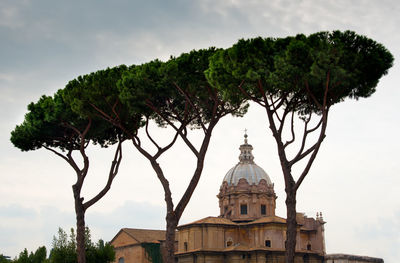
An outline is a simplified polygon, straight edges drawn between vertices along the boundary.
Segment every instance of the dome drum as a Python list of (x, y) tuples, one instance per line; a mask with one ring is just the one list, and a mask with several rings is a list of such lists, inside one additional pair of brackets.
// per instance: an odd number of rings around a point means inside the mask
[(232, 194), (238, 194), (242, 192), (246, 193), (261, 194), (268, 196), (276, 197), (276, 195), (274, 191), (274, 185), (272, 184), (267, 184), (265, 180), (263, 178), (258, 185), (249, 185), (245, 179), (241, 179), (238, 185), (234, 185), (228, 186), (228, 183), (224, 181), (221, 187), (220, 186), (220, 191), (217, 197), (221, 197)]

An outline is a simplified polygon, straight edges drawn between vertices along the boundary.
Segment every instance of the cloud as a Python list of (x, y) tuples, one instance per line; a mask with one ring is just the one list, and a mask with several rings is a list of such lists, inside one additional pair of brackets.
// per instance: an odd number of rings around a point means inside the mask
[(356, 235), (362, 243), (367, 244), (370, 255), (374, 255), (378, 257), (381, 255), (386, 255), (385, 262), (396, 262), (400, 256), (400, 252), (398, 248), (400, 247), (400, 210), (396, 210), (391, 217), (386, 217), (384, 218), (380, 217), (374, 222), (367, 223), (361, 224), (354, 230)]
[(110, 212), (105, 213), (101, 212), (87, 212), (86, 221), (93, 233), (100, 238), (100, 237), (109, 242), (117, 233), (122, 228), (132, 228), (155, 229), (165, 229), (165, 208), (161, 206), (149, 204), (144, 202), (127, 201), (121, 206), (117, 207)]
[[(165, 59), (189, 50), (211, 46), (229, 47), (240, 38), (259, 36), (281, 36), (335, 29), (351, 29), (374, 38), (398, 54), (400, 37), (397, 28), (400, 23), (400, 5), (392, 0), (323, 1), (307, 0), (292, 1), (288, 0), (198, 0), (194, 1), (178, 0), (164, 1), (115, 0), (60, 1), (44, 0), (2, 0), (0, 4), (0, 111), (2, 115), (0, 126), (0, 167), (4, 168), (0, 181), (0, 196), (4, 204), (0, 208), (0, 252), (14, 256), (26, 247), (31, 251), (44, 244), (49, 245), (59, 225), (67, 230), (75, 224), (70, 186), (73, 179), (62, 160), (55, 161), (47, 152), (21, 153), (9, 143), (10, 131), (22, 120), (28, 103), (36, 100), (43, 94), (51, 95), (73, 78), (108, 66), (143, 63), (155, 58)], [(381, 249), (364, 254), (384, 257), (386, 262), (397, 262), (399, 256), (392, 247), (399, 246), (398, 236), (399, 228), (398, 213), (393, 215), (391, 209), (398, 206), (398, 178), (399, 165), (396, 159), (398, 148), (395, 138), (398, 134), (398, 70), (394, 68), (373, 97), (367, 102), (344, 103), (331, 111), (328, 137), (308, 178), (301, 187), (305, 197), (297, 202), (307, 210), (315, 210), (314, 205), (326, 213), (328, 238), (327, 243), (336, 245), (332, 248), (357, 252), (369, 249)], [(110, 239), (121, 227), (163, 228), (165, 213), (162, 189), (152, 172), (146, 173), (148, 162), (137, 155), (130, 157), (124, 156), (130, 163), (123, 168), (109, 195), (99, 205), (88, 211), (87, 222), (94, 232), (94, 238)], [(218, 205), (215, 195), (225, 172), (237, 162), (237, 140), (246, 126), (261, 139), (253, 135), (251, 141), (255, 147), (257, 162), (273, 177), (278, 197), (280, 214), (285, 216), (283, 182), (274, 143), (264, 144), (270, 137), (267, 125), (259, 125), (265, 114), (261, 111), (249, 118), (223, 120), (230, 125), (218, 127), (214, 133), (203, 177), (182, 219), (189, 222), (205, 216), (218, 214)], [(173, 191), (175, 198), (182, 192), (186, 172), (191, 172), (187, 156), (179, 151), (172, 158), (164, 160), (166, 170), (171, 177), (171, 186), (178, 185)], [(88, 185), (97, 181), (97, 176)], [(137, 201), (126, 201), (129, 197)], [(114, 207), (115, 202), (123, 205)]]
[(74, 217), (72, 213), (62, 211), (55, 207), (42, 207), (38, 210), (27, 207), (24, 207), (17, 204), (0, 207), (0, 232), (2, 233), (0, 236), (0, 246), (2, 249), (1, 253), (10, 256), (15, 256), (25, 248), (32, 252), (42, 245), (49, 247), (53, 236), (56, 232), (59, 226), (66, 227), (73, 224)]
[[(0, 207), (0, 253), (14, 257), (25, 248), (32, 252), (44, 244), (50, 250), (53, 236), (56, 235), (58, 228), (61, 227), (68, 233), (70, 228), (76, 225), (74, 212), (70, 211), (65, 211), (53, 206), (43, 206), (38, 209), (34, 209), (14, 204)], [(86, 214), (86, 223), (90, 228), (92, 232), (92, 237), (95, 242), (100, 238), (106, 241), (111, 240), (120, 229), (126, 227), (154, 229), (162, 229), (165, 224), (164, 217), (164, 208), (160, 206), (131, 201), (127, 201), (121, 206), (114, 209), (109, 212), (91, 212), (90, 208)]]
[(20, 14), (21, 6), (22, 6), (28, 1), (13, 1), (5, 0), (0, 3), (0, 27), (11, 29), (16, 29), (21, 28), (24, 24)]
[(26, 208), (17, 204), (15, 205), (9, 205), (1, 208), (0, 211), (0, 217), (4, 219), (8, 219), (23, 218), (27, 220), (31, 220), (35, 218), (36, 214), (35, 210), (30, 208)]

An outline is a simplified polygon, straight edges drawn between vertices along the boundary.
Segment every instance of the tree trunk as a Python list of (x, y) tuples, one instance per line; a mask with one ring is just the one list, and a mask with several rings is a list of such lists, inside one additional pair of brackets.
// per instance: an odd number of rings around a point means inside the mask
[(76, 219), (77, 233), (76, 237), (77, 245), (77, 262), (80, 263), (86, 263), (85, 242), (85, 211), (83, 205), (83, 198), (80, 198), (80, 196), (74, 185), (73, 189), (74, 191), (75, 205)]
[(295, 252), (296, 244), (297, 226), (296, 217), (296, 190), (294, 190), (293, 186), (291, 187), (286, 187), (285, 192), (286, 190), (286, 196), (287, 218), (287, 225), (286, 240), (285, 244), (286, 248), (286, 263), (294, 263)]
[(166, 252), (164, 257), (163, 255), (164, 263), (174, 263), (175, 261), (175, 254), (174, 256), (175, 248), (175, 232), (178, 222), (176, 218), (175, 213), (172, 211), (167, 213), (166, 220), (167, 221), (166, 232), (165, 252)]

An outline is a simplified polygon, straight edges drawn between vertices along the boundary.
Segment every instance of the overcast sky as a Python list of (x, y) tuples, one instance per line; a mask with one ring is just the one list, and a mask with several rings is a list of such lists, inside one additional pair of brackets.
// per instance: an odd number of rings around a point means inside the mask
[[(272, 0), (268, 1), (246, 0), (180, 0), (166, 1), (92, 0), (70, 1), (38, 0), (0, 0), (0, 168), (0, 253), (14, 257), (26, 247), (30, 252), (45, 244), (49, 249), (51, 241), (59, 226), (68, 229), (75, 225), (71, 185), (75, 179), (73, 170), (62, 160), (46, 150), (22, 152), (12, 146), (9, 140), (11, 130), (23, 120), (27, 104), (38, 99), (42, 94), (51, 95), (76, 76), (121, 64), (139, 64), (156, 58), (165, 59), (193, 49), (212, 47), (229, 47), (239, 39), (259, 36), (276, 37), (338, 29), (343, 30), (349, 29), (365, 35), (385, 45), (395, 57), (395, 65), (380, 82), (374, 95), (370, 98), (357, 101), (346, 101), (331, 108), (327, 136), (313, 167), (298, 193), (298, 210), (313, 218), (317, 212), (322, 212), (325, 220), (327, 253), (347, 253), (383, 257), (387, 263), (397, 263), (400, 256), (400, 195), (399, 133), (400, 69), (397, 62), (400, 52), (400, 5), (394, 0), (360, 0), (356, 1), (334, 0)], [(238, 162), (239, 146), (243, 141), (243, 129), (248, 128), (249, 141), (254, 147), (255, 162), (267, 172), (274, 183), (277, 196), (277, 214), (286, 218), (284, 186), (275, 145), (262, 110), (253, 104), (245, 118), (226, 118), (216, 127), (207, 156), (204, 174), (180, 223), (186, 223), (211, 215), (218, 216), (218, 201), (216, 196), (225, 173)], [(148, 162), (126, 142), (120, 172), (107, 196), (87, 211), (87, 223), (92, 230), (94, 239), (110, 240), (122, 227), (163, 229), (165, 215), (162, 188)], [(174, 200), (180, 198), (194, 169), (195, 160), (180, 141), (173, 150), (159, 161), (171, 182)], [(91, 170), (84, 188), (86, 199), (96, 193), (105, 181), (112, 151), (91, 147), (89, 151), (91, 162)], [(170, 134), (153, 127), (156, 136), (163, 139)]]

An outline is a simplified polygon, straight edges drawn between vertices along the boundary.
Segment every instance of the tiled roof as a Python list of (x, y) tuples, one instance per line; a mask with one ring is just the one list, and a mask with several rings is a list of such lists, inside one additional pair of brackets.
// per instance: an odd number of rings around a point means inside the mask
[(243, 224), (249, 225), (253, 224), (268, 223), (281, 223), (285, 224), (286, 223), (286, 219), (276, 216), (268, 216), (266, 217), (262, 217), (254, 221), (249, 222)]
[(237, 225), (237, 224), (228, 219), (220, 217), (214, 217), (210, 216), (190, 223), (179, 226), (178, 228), (191, 225), (198, 225), (207, 224), (224, 225), (233, 225), (231, 226)]
[(152, 242), (165, 240), (165, 236), (166, 232), (165, 230), (158, 230), (138, 229), (128, 228), (124, 228), (120, 231), (123, 231), (133, 238), (137, 240), (140, 243)]
[(287, 221), (283, 218), (276, 216), (272, 216), (262, 217), (254, 221), (243, 223), (236, 223), (228, 219), (220, 217), (212, 217), (210, 216), (190, 223), (178, 226), (178, 229), (184, 227), (196, 225), (200, 225), (207, 224), (215, 225), (236, 226), (242, 226), (246, 225), (246, 226), (255, 224), (274, 223), (285, 224), (286, 222)]

